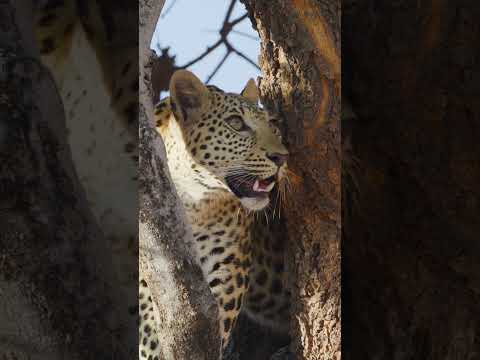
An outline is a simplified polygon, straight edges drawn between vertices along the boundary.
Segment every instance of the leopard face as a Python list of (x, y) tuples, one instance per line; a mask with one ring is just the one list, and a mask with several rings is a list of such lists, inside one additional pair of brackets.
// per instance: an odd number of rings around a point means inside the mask
[(191, 166), (204, 167), (224, 184), (228, 190), (236, 196), (248, 210), (259, 210), (265, 208), (270, 202), (269, 194), (278, 182), (282, 182), (286, 170), (288, 152), (284, 145), (273, 116), (258, 106), (258, 93), (254, 81), (250, 80), (240, 95), (225, 92), (213, 86), (206, 86), (194, 75), (188, 71), (180, 70), (173, 75), (170, 85), (171, 107), (179, 124), (186, 147), (196, 164)]

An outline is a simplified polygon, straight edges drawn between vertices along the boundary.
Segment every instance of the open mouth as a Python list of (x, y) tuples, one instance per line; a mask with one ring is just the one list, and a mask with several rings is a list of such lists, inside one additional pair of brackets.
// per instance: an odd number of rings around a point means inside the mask
[(275, 175), (265, 179), (261, 179), (257, 177), (244, 177), (226, 176), (226, 180), (227, 184), (233, 193), (239, 198), (266, 198), (275, 185), (276, 176)]

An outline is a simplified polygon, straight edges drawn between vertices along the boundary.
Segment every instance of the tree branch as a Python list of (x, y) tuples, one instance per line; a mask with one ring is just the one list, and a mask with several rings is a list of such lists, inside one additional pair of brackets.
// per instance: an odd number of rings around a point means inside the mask
[(179, 67), (179, 69), (184, 69), (189, 67), (201, 60), (216, 49), (216, 48), (224, 43), (224, 41), (223, 39), (219, 39), (218, 41), (211, 46), (209, 48), (208, 46), (205, 52), (204, 52), (196, 58), (184, 65)]
[(210, 75), (208, 77), (206, 81), (206, 84), (208, 84), (218, 71), (220, 68), (222, 66), (229, 56), (231, 54), (232, 50), (229, 49), (225, 54), (221, 60), (217, 65)]
[(219, 34), (219, 39), (212, 45), (207, 47), (205, 51), (195, 58), (181, 66), (177, 67), (177, 69), (185, 69), (197, 63), (202, 60), (220, 46), (224, 45), (227, 50), (226, 55), (221, 60), (219, 64), (207, 78), (205, 82), (209, 83), (214, 76), (225, 62), (229, 55), (233, 52), (256, 68), (260, 69), (258, 65), (244, 54), (232, 46), (228, 39), (228, 35), (233, 32), (254, 39), (256, 39), (241, 32), (235, 31), (233, 29), (237, 24), (248, 18), (248, 12), (238, 18), (230, 22), (230, 18), (236, 3), (236, 0), (231, 0), (224, 19), (222, 26), (218, 32)]
[(248, 18), (248, 14), (246, 12), (245, 14), (233, 21), (229, 23), (230, 27), (233, 27), (245, 19)]
[(233, 10), (236, 3), (236, 0), (231, 0), (231, 1), (227, 10), (223, 23), (228, 23), (229, 20)]
[(186, 223), (183, 209), (169, 175), (164, 146), (162, 141), (153, 126), (153, 108), (151, 84), (151, 52), (149, 48), (151, 37), (163, 3), (157, 1), (140, 0), (140, 12), (144, 18), (140, 30), (140, 62), (141, 66), (140, 71), (140, 159), (139, 170), (140, 186), (139, 190), (140, 202), (139, 227), (140, 247), (140, 266), (141, 276), (145, 278), (159, 310), (160, 322), (157, 328), (160, 348), (164, 359), (187, 360), (218, 360), (218, 354), (216, 350), (220, 348), (220, 339), (218, 335), (217, 310), (213, 297), (198, 267), (195, 263), (186, 244), (191, 238), (190, 230)]
[(239, 51), (237, 49), (233, 48), (232, 47), (232, 51), (237, 55), (249, 63), (256, 68), (260, 70), (260, 68), (255, 62)]
[(256, 41), (258, 41), (258, 38), (257, 38), (253, 36), (240, 31), (234, 30), (231, 31), (231, 32), (240, 36)]

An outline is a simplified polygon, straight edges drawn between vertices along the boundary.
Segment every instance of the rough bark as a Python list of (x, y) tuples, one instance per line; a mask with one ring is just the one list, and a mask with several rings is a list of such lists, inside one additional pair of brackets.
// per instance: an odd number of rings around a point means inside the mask
[(88, 207), (83, 190), (76, 176), (66, 135), (65, 120), (61, 102), (50, 74), (40, 63), (34, 45), (32, 25), (32, 2), (26, 1), (1, 1), (0, 6), (1, 30), (0, 117), (0, 190), (1, 207), (0, 266), (0, 357), (7, 359), (70, 359), (107, 358), (126, 359), (130, 357), (128, 346), (136, 337), (135, 321), (130, 322), (118, 314), (127, 314), (127, 305), (117, 292), (118, 284), (112, 271), (109, 248)]
[(288, 166), (304, 180), (291, 195), (287, 206), (283, 211), (290, 239), (288, 251), (291, 255), (289, 267), (292, 278), (290, 286), (293, 297), (291, 332), (293, 341), (291, 348), (299, 359), (339, 359), (341, 338), (340, 297), (340, 151), (340, 85), (341, 80), (340, 29), (340, 2), (336, 0), (325, 1), (303, 0), (278, 1), (243, 0), (258, 31), (262, 42), (260, 63), (264, 76), (259, 84), (264, 104), (282, 115), (284, 132), (291, 155)]
[(153, 126), (153, 91), (151, 85), (152, 52), (148, 47), (164, 1), (140, 1), (140, 184), (139, 194), (140, 198), (140, 274), (145, 277), (156, 301), (160, 315), (159, 338), (163, 359), (179, 360), (184, 359), (196, 359), (200, 360), (219, 359), (220, 339), (218, 335), (217, 312), (213, 297), (204, 280), (200, 270), (195, 264), (186, 244), (190, 239), (191, 235), (185, 221), (184, 212), (169, 175), (163, 143)]
[(478, 359), (480, 355), (480, 270), (479, 214), (480, 210), (480, 149), (478, 145), (480, 104), (478, 100), (480, 77), (479, 67), (480, 51), (478, 46), (480, 9), (471, 1), (399, 1), (385, 2), (362, 0), (344, 2), (343, 39), (343, 62), (344, 90), (350, 94), (356, 117), (350, 121), (345, 155), (345, 194), (343, 212), (344, 337), (345, 359)]

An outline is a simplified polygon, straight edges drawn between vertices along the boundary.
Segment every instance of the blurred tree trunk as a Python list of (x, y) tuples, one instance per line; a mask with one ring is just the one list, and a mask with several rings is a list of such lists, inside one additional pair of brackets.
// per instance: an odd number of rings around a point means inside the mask
[(0, 359), (127, 359), (132, 357), (129, 348), (138, 336), (133, 321), (124, 321), (128, 305), (117, 292), (118, 284), (113, 272), (109, 247), (92, 215), (75, 172), (67, 139), (63, 108), (50, 73), (40, 63), (33, 37), (33, 8), (31, 1), (1, 1), (0, 6), (1, 30), (0, 37), (0, 213)]
[(340, 42), (340, 0), (313, 1), (308, 0), (273, 1), (269, 0), (243, 0), (262, 40), (260, 62), (263, 74), (260, 84), (263, 103), (281, 115), (284, 120), (283, 129), (291, 155), (288, 166), (304, 180), (291, 195), (288, 204), (283, 210), (289, 236), (289, 271), (292, 277), (290, 286), (293, 298), (291, 333), (293, 341), (291, 348), (299, 359), (314, 360), (340, 359), (341, 333), (340, 294), (340, 196), (341, 192), (340, 135), (341, 65)]
[(362, 0), (343, 2), (343, 90), (349, 93), (357, 117), (349, 119), (344, 137), (345, 191), (343, 212), (344, 340), (344, 359), (445, 359), (452, 360), (480, 358), (480, 243), (478, 237), (480, 233), (480, 149), (478, 142), (480, 135), (479, 71), (480, 49), (478, 45), (480, 8), (471, 1), (405, 1), (385, 2)]
[(139, 193), (140, 199), (139, 231), (140, 241), (140, 274), (146, 279), (158, 307), (160, 316), (160, 323), (157, 329), (163, 360), (218, 360), (220, 345), (220, 337), (218, 336), (217, 311), (213, 297), (201, 273), (186, 245), (191, 236), (181, 204), (169, 175), (164, 146), (154, 127), (153, 112), (154, 99), (152, 85), (152, 75), (153, 53), (150, 49), (151, 39), (164, 2), (156, 0), (140, 0), (140, 124), (140, 163), (139, 167), (140, 177)]

